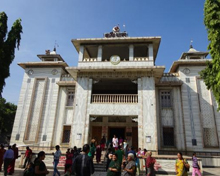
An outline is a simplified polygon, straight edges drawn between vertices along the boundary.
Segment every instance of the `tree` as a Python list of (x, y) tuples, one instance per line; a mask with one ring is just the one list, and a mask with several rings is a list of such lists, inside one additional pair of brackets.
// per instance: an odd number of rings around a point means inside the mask
[(212, 62), (207, 62), (207, 65), (205, 69), (200, 72), (201, 79), (202, 78), (203, 78), (206, 85), (209, 90), (211, 89), (218, 104), (218, 110), (220, 110), (220, 59), (220, 0), (206, 0), (204, 8), (204, 23), (206, 27), (208, 34), (208, 39), (210, 42), (208, 46), (208, 49), (212, 58)]
[(5, 79), (10, 76), (10, 65), (14, 59), (15, 57), (15, 50), (16, 48), (19, 49), (21, 37), (22, 29), (21, 23), (21, 19), (17, 19), (14, 23), (10, 31), (8, 32), (7, 22), (8, 18), (5, 12), (1, 12), (0, 15), (0, 98), (2, 97), (1, 95), (3, 91), (3, 87), (5, 86)]
[(10, 135), (12, 131), (14, 121), (15, 117), (15, 113), (16, 113), (17, 106), (11, 103), (5, 102), (7, 101), (3, 98), (0, 98), (0, 132), (1, 136), (0, 138), (0, 142), (4, 142), (4, 144), (7, 140), (7, 136), (11, 136)]

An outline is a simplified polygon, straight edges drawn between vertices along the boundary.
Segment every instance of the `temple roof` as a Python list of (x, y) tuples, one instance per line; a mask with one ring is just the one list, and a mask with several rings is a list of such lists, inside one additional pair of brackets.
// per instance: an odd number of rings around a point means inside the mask
[(73, 39), (71, 40), (74, 46), (79, 53), (80, 45), (106, 45), (119, 44), (123, 44), (127, 45), (132, 44), (142, 44), (144, 43), (149, 44), (153, 44), (154, 51), (153, 52), (155, 60), (158, 52), (158, 51), (161, 39), (161, 37), (160, 36), (157, 36), (153, 37), (124, 37), (106, 38), (91, 38), (77, 39)]

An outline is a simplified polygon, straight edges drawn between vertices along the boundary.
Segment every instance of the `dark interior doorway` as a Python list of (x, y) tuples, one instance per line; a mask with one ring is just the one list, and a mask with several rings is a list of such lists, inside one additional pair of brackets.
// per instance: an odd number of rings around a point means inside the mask
[(122, 137), (122, 139), (125, 139), (125, 127), (109, 127), (109, 134), (108, 132), (109, 135), (108, 136), (111, 141), (113, 137), (115, 134), (118, 139), (121, 137)]

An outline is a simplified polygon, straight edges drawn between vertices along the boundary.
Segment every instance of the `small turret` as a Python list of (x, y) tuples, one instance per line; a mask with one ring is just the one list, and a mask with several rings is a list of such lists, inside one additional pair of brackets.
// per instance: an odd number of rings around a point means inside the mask
[(209, 54), (208, 52), (204, 52), (198, 51), (193, 47), (192, 42), (192, 40), (190, 44), (190, 50), (189, 48), (188, 52), (185, 52), (181, 55), (180, 60), (192, 60), (192, 59), (194, 60), (197, 59), (195, 60), (200, 59), (205, 59), (208, 54)]

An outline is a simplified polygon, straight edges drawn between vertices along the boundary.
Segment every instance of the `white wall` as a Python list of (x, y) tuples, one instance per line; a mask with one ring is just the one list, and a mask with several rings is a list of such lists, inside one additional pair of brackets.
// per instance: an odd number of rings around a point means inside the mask
[[(184, 83), (181, 88), (182, 99), (183, 109), (184, 120), (186, 139), (186, 144), (187, 150), (194, 151), (219, 151), (219, 147), (217, 148), (204, 148), (203, 141), (203, 129), (202, 125), (201, 116), (200, 106), (199, 97), (202, 98), (202, 95), (199, 95), (198, 88), (197, 77), (199, 76), (199, 72), (206, 67), (202, 66), (187, 66), (190, 70), (190, 74), (185, 74), (183, 69), (187, 68), (183, 66), (180, 66), (178, 71), (180, 76), (180, 78)], [(217, 121), (218, 132), (219, 134), (219, 115), (217, 115), (216, 108), (216, 104), (214, 107), (216, 116), (215, 117), (216, 123)], [(197, 139), (197, 146), (193, 146), (192, 144), (192, 140), (193, 136)], [(190, 83), (185, 83), (185, 78), (190, 78)], [(207, 93), (209, 92), (207, 89)], [(189, 101), (191, 98), (191, 102)], [(191, 107), (191, 112), (190, 110)]]
[[(56, 68), (26, 68), (25, 71), (21, 90), (18, 104), (18, 108), (17, 110), (14, 124), (10, 143), (16, 143), (19, 145), (29, 145), (28, 141), (24, 142), (24, 135), (27, 123), (28, 118), (28, 114), (31, 107), (30, 107), (32, 99), (34, 88), (34, 80), (37, 78), (48, 78), (47, 82), (44, 99), (43, 100), (42, 112), (40, 125), (37, 143), (46, 143), (42, 141), (43, 134), (47, 134), (47, 138), (46, 142), (49, 146), (49, 144), (52, 140), (55, 116), (57, 106), (58, 88), (59, 88), (56, 82), (60, 80), (61, 75), (63, 71), (62, 68)], [(52, 70), (53, 70), (56, 69), (58, 74), (54, 75), (52, 74)], [(20, 136), (19, 140), (15, 140), (16, 134), (20, 134)], [(33, 70), (33, 74), (32, 75), (28, 74), (28, 70)]]

